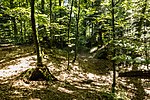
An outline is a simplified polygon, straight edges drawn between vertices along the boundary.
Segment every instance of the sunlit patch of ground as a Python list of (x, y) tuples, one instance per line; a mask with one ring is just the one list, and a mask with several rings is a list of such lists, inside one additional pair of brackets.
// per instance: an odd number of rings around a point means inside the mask
[[(91, 73), (86, 73), (81, 70), (83, 69), (79, 67), (78, 63), (72, 64), (70, 64), (71, 68), (70, 71), (67, 71), (67, 62), (65, 58), (61, 56), (62, 57), (58, 57), (59, 59), (60, 64), (57, 64), (51, 61), (52, 59), (49, 57), (48, 59), (44, 59), (44, 65), (45, 63), (50, 70), (50, 72), (60, 81), (56, 82), (36, 81), (29, 81), (25, 79), (21, 78), (20, 79), (16, 78), (21, 73), (25, 71), (30, 68), (35, 68), (36, 64), (36, 57), (35, 55), (31, 55), (30, 52), (29, 47), (21, 48), (6, 52), (5, 51), (5, 56), (0, 58), (1, 63), (0, 66), (0, 96), (1, 94), (0, 100), (12, 99), (15, 100), (17, 99), (22, 100), (26, 99), (31, 100), (53, 100), (60, 99), (58, 100), (78, 99), (83, 99), (88, 98), (92, 100), (94, 96), (94, 98), (103, 98), (99, 95), (101, 94), (97, 95), (96, 89), (98, 90), (100, 86), (98, 83), (98, 81), (102, 80), (102, 77)], [(93, 83), (93, 88), (91, 84), (91, 83)], [(101, 86), (104, 83), (102, 82)], [(87, 81), (91, 81), (90, 83)], [(57, 61), (57, 56), (56, 59)], [(91, 96), (88, 95), (90, 94)]]
[[(54, 70), (60, 71), (58, 76), (56, 76), (57, 78), (58, 79), (62, 81), (68, 82), (72, 85), (76, 85), (74, 86), (81, 89), (85, 89), (100, 90), (99, 88), (102, 88), (104, 85), (105, 89), (107, 86), (107, 89), (110, 89), (110, 85), (112, 82), (112, 77), (109, 75), (105, 76), (107, 75), (103, 76), (105, 75), (97, 75), (92, 73), (86, 72), (88, 73), (84, 72), (83, 71), (81, 68), (79, 68), (78, 64), (73, 64), (75, 65), (70, 64), (70, 65), (72, 69), (69, 70), (71, 71), (64, 71), (54, 68), (53, 67), (55, 66), (51, 66), (50, 69), (56, 69)], [(64, 65), (60, 67), (64, 67), (65, 70), (66, 65)], [(106, 92), (106, 89), (105, 90)]]
[[(103, 98), (105, 97), (112, 96), (104, 93), (106, 92), (110, 92), (111, 91), (112, 79), (112, 72), (110, 69), (111, 63), (104, 61), (100, 61), (95, 59), (93, 60), (85, 57), (85, 59), (80, 59), (74, 63), (75, 64), (70, 63), (70, 70), (67, 70), (67, 66), (68, 62), (67, 63), (66, 58), (58, 55), (56, 56), (49, 55), (44, 59), (44, 63), (48, 68), (50, 71), (59, 81), (54, 82), (46, 81), (29, 81), (25, 79), (21, 78), (17, 79), (15, 77), (19, 76), (19, 74), (30, 68), (35, 68), (36, 64), (36, 55), (31, 55), (30, 53), (30, 49), (29, 51), (27, 50), (31, 47), (26, 47), (28, 48), (22, 49), (22, 54), (20, 54), (20, 57), (14, 58), (16, 59), (11, 59), (8, 61), (0, 64), (0, 95), (1, 95), (5, 97), (0, 97), (0, 100), (10, 100), (8, 99), (15, 100), (88, 100), (112, 100), (112, 98)], [(126, 91), (122, 92), (124, 90), (118, 90), (117, 93), (118, 97), (125, 96), (129, 89), (131, 90), (134, 87), (130, 84), (131, 85), (125, 84), (127, 82), (121, 78), (117, 78), (117, 83), (120, 84), (124, 84), (130, 88)], [(22, 56), (25, 53), (29, 53), (30, 55)], [(149, 89), (144, 90), (149, 92)], [(54, 57), (55, 59), (51, 58)]]
[[(35, 66), (35, 61), (36, 63), (35, 59), (35, 55), (31, 56), (30, 56), (16, 59), (11, 61), (12, 62), (16, 62), (14, 64), (10, 65), (7, 66), (0, 70), (0, 79), (10, 77), (16, 75), (17, 75), (22, 72), (30, 68), (36, 67)], [(34, 63), (33, 65), (31, 64)]]

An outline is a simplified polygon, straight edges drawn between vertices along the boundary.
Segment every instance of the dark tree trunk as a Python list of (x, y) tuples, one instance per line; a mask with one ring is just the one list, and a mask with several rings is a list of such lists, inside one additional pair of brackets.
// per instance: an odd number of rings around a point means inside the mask
[(24, 37), (24, 42), (26, 42), (26, 21), (24, 19), (23, 24), (24, 34), (23, 39)]
[(17, 39), (16, 41), (17, 38), (17, 35), (18, 33), (16, 21), (15, 17), (12, 17), (13, 26), (14, 34), (14, 38), (17, 43)]
[(25, 43), (24, 42), (24, 35), (23, 30), (22, 26), (23, 28), (22, 21), (21, 19), (20, 23), (21, 29), (20, 30), (21, 38), (21, 42)]
[(50, 72), (48, 68), (46, 67), (48, 66), (43, 66), (42, 59), (41, 51), (39, 43), (37, 34), (36, 33), (36, 28), (35, 24), (36, 26), (35, 22), (34, 11), (34, 4), (35, 0), (31, 0), (31, 16), (32, 28), (32, 32), (34, 40), (35, 48), (36, 46), (37, 60), (37, 66), (35, 70), (34, 70), (29, 78), (29, 80), (35, 80), (33, 81), (44, 80), (48, 80), (46, 81), (51, 80), (52, 81), (53, 80), (57, 80)]
[(77, 27), (77, 31), (75, 37), (76, 38), (75, 45), (75, 57), (73, 61), (73, 63), (74, 63), (77, 57), (77, 52), (78, 54), (77, 50), (78, 52), (78, 41), (79, 29), (79, 22), (80, 10), (80, 0), (78, 2), (78, 13), (76, 18), (77, 24), (76, 23)]
[[(116, 79), (116, 70), (115, 61), (113, 59), (113, 80), (112, 89), (112, 93), (115, 93)], [(115, 27), (114, 20), (115, 22), (114, 15), (114, 8), (115, 4), (114, 6), (114, 0), (112, 0), (112, 13), (111, 11), (112, 15), (112, 28), (113, 36), (113, 40), (115, 40)], [(115, 51), (116, 53), (115, 48), (113, 52), (113, 57), (115, 57)], [(113, 45), (114, 45), (114, 44), (113, 43)]]
[[(63, 48), (63, 37), (61, 36), (59, 37), (59, 41), (61, 46), (59, 47)], [(60, 8), (59, 12), (59, 16), (61, 19), (62, 16), (61, 10), (62, 11)], [(61, 0), (59, 0), (59, 5), (61, 8)], [(60, 19), (59, 23), (61, 26), (62, 23)], [(60, 33), (60, 36), (62, 33), (62, 31), (58, 32)]]
[[(98, 41), (98, 46), (99, 44), (102, 48), (103, 43), (102, 34), (103, 29), (101, 28), (99, 29), (98, 30), (98, 36), (99, 34)], [(97, 26), (100, 26), (100, 22), (99, 25)]]
[(52, 46), (53, 40), (51, 28), (52, 18), (52, 0), (49, 1), (50, 10), (49, 14), (50, 24), (49, 29), (51, 40), (50, 38), (50, 43), (49, 48), (53, 47)]
[(37, 66), (42, 66), (42, 61), (41, 52), (38, 39), (36, 32), (36, 28), (35, 24), (36, 26), (35, 22), (34, 11), (34, 1), (36, 0), (31, 0), (31, 16), (32, 28), (32, 32), (34, 40), (35, 47), (37, 56)]

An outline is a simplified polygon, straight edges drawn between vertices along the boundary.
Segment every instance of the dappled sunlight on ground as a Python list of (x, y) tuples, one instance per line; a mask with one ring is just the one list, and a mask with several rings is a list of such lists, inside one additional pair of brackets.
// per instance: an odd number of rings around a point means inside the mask
[[(19, 73), (20, 73), (30, 68), (31, 68), (35, 67), (35, 63), (36, 61), (31, 58), (34, 58), (35, 59), (36, 56), (34, 55), (35, 56), (31, 56), (20, 58), (13, 60), (13, 62), (17, 62), (13, 65), (11, 65), (7, 66), (0, 70), (0, 78), (10, 77), (18, 74)], [(32, 63), (34, 63), (34, 66), (29, 65)]]
[[(94, 90), (105, 91), (103, 90), (107, 91), (111, 89), (112, 78), (110, 75), (111, 74), (105, 75), (99, 75), (92, 73), (88, 72), (84, 72), (82, 68), (80, 66), (79, 68), (79, 63), (76, 62), (75, 64), (70, 63), (70, 66), (71, 68), (68, 72), (67, 67), (67, 61), (63, 62), (62, 60), (63, 64), (62, 62), (59, 67), (52, 66), (54, 65), (51, 63), (48, 64), (48, 67), (52, 73), (55, 73), (56, 78), (61, 81), (64, 81), (70, 83), (70, 84), (75, 86), (76, 88), (83, 89), (89, 89)], [(106, 88), (107, 86), (107, 90)]]
[[(113, 75), (113, 73), (111, 69), (112, 64), (108, 61), (93, 59), (89, 58), (85, 56), (81, 58), (74, 63), (70, 63), (69, 70), (67, 70), (68, 68), (68, 63), (66, 58), (60, 56), (60, 58), (56, 56), (49, 56), (49, 55), (42, 61), (44, 61), (44, 65), (48, 67), (49, 71), (59, 80), (55, 82), (47, 81), (30, 81), (23, 77), (22, 76), (18, 78), (18, 77), (21, 73), (26, 71), (28, 69), (37, 67), (36, 66), (36, 55), (27, 55), (22, 57), (18, 57), (14, 59), (10, 59), (6, 62), (2, 60), (0, 60), (4, 62), (0, 64), (0, 95), (4, 95), (3, 99), (2, 100), (10, 99), (15, 100), (25, 100), (23, 99), (32, 100), (49, 100), (50, 97), (52, 99), (50, 100), (55, 100), (57, 99), (62, 100), (61, 98), (63, 97), (63, 100), (86, 100), (88, 97), (89, 99), (88, 100), (103, 100), (101, 95), (105, 92), (110, 93), (112, 85)], [(117, 76), (117, 89), (118, 87), (117, 93), (118, 97), (124, 95), (133, 95), (132, 90), (134, 90), (135, 92), (134, 84), (128, 83), (126, 78), (118, 78)], [(149, 89), (150, 91), (149, 87), (143, 89), (150, 94)], [(126, 89), (121, 89), (122, 87)], [(124, 94), (128, 92), (130, 93), (126, 94)], [(1, 100), (1, 96), (0, 99)]]
[(26, 84), (23, 80), (15, 80), (17, 81), (13, 81), (12, 87), (21, 88), (30, 88), (30, 84)]
[[(78, 95), (84, 95), (79, 93), (85, 91), (89, 92), (86, 90), (97, 91), (104, 91), (107, 85), (107, 89), (110, 89), (108, 85), (110, 84), (110, 82), (112, 79), (108, 81), (106, 80), (108, 77), (101, 75), (97, 75), (92, 73), (86, 72), (84, 72), (77, 62), (75, 64), (71, 64), (70, 62), (70, 67), (71, 67), (69, 71), (67, 69), (67, 61), (61, 61), (61, 62), (57, 67), (53, 62), (49, 61), (48, 60), (47, 66), (52, 74), (60, 81), (55, 83), (54, 83), (42, 81), (29, 81), (25, 79), (12, 79), (12, 78), (17, 76), (21, 73), (25, 71), (30, 68), (35, 68), (36, 62), (36, 58), (35, 54), (30, 56), (18, 58), (14, 60), (11, 60), (5, 64), (5, 68), (4, 66), (3, 68), (1, 64), (2, 69), (0, 71), (0, 81), (4, 80), (4, 79), (6, 80), (2, 82), (3, 86), (5, 84), (10, 84), (10, 88), (12, 88), (10, 94), (9, 98), (15, 99), (16, 98), (25, 98), (29, 96), (29, 95), (33, 95), (33, 92), (31, 91), (43, 91), (40, 89), (44, 89), (44, 91), (42, 92), (49, 90), (54, 90), (54, 92), (59, 91), (61, 92), (59, 93), (66, 93), (72, 95), (71, 97), (67, 96), (67, 98), (74, 98), (78, 98)], [(83, 98), (86, 98), (84, 97), (80, 96)], [(28, 100), (32, 100), (31, 98)], [(8, 80), (11, 79), (11, 81)], [(24, 92), (25, 90), (26, 92), (26, 93)], [(84, 94), (85, 96), (87, 95), (85, 94)], [(10, 63), (13, 62), (12, 64)]]

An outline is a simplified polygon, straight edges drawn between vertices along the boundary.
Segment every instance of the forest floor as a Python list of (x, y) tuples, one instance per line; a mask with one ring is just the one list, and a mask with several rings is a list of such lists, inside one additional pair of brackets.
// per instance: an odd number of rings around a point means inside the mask
[[(0, 46), (0, 100), (111, 100), (121, 98), (124, 100), (128, 100), (132, 99), (134, 100), (138, 97), (137, 92), (138, 92), (133, 83), (129, 82), (129, 79), (123, 78), (117, 78), (116, 95), (111, 94), (112, 76), (112, 65), (111, 61), (107, 60), (103, 60), (90, 58), (90, 55), (82, 53), (78, 56), (77, 60), (74, 64), (70, 63), (70, 68), (71, 69), (67, 70), (67, 64), (66, 52), (56, 49), (50, 50), (44, 49), (44, 65), (46, 65), (50, 71), (59, 81), (30, 81), (26, 79), (25, 75), (23, 75), (25, 71), (36, 67), (36, 56), (34, 52), (33, 46), (15, 46), (6, 44)], [(137, 100), (142, 100), (143, 97), (146, 100), (150, 100), (150, 86), (146, 86), (144, 89), (143, 96), (142, 98)], [(144, 80), (145, 83), (150, 80)]]

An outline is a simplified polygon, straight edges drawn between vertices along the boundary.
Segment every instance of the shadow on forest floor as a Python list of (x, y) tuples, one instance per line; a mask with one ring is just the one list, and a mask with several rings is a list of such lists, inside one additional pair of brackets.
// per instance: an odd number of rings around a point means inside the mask
[[(13, 50), (0, 52), (3, 54), (0, 58), (0, 63), (1, 61), (0, 68), (0, 100), (112, 100), (116, 98), (115, 96), (110, 93), (111, 89), (112, 78), (111, 71), (111, 63), (108, 61), (93, 59), (81, 57), (78, 58), (78, 61), (73, 64), (70, 64), (71, 68), (68, 72), (67, 67), (67, 63), (66, 59), (63, 54), (60, 54), (64, 51), (55, 50), (57, 51), (45, 50), (46, 59), (44, 59), (44, 64), (48, 67), (50, 71), (59, 81), (52, 81), (54, 82), (46, 81), (30, 81), (23, 75), (22, 75), (26, 70), (30, 70), (31, 68), (35, 68), (36, 64), (36, 57), (33, 53), (32, 55), (33, 47), (29, 46), (25, 46), (21, 47), (17, 47)], [(117, 90), (118, 95), (123, 95), (126, 93), (124, 92), (121, 93), (119, 89)], [(125, 99), (125, 96), (120, 97)]]

